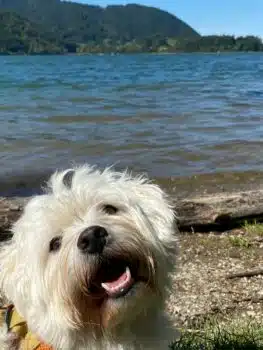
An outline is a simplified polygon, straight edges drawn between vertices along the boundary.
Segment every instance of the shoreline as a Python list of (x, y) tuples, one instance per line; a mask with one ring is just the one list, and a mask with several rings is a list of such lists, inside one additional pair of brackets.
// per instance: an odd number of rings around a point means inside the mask
[[(180, 232), (201, 233), (218, 232), (222, 232), (242, 227), (247, 223), (259, 223), (263, 222), (263, 189), (256, 190), (232, 192), (215, 192), (215, 194), (194, 196), (183, 199), (171, 198), (171, 202), (173, 206), (176, 217), (177, 225)], [(0, 197), (0, 241), (3, 240), (3, 234), (10, 234), (10, 229), (12, 225), (20, 216), (26, 203), (32, 198), (32, 195), (25, 197), (18, 196), (14, 197)]]
[[(147, 174), (149, 178), (159, 185), (173, 198), (177, 200), (199, 196), (211, 195), (215, 193), (223, 193), (227, 192), (231, 193), (243, 191), (251, 191), (263, 188), (263, 171), (255, 171), (236, 172), (214, 172), (194, 174), (189, 176), (157, 177), (152, 176), (149, 171)], [(44, 170), (31, 170), (18, 172), (11, 171), (0, 173), (0, 197), (5, 197), (9, 198), (16, 197), (26, 197), (41, 193), (43, 187), (50, 176), (55, 170), (59, 170), (61, 167), (54, 169), (52, 167)], [(136, 174), (131, 168), (127, 169)], [(116, 168), (117, 172), (122, 169)]]
[(243, 51), (226, 50), (222, 51), (194, 51), (188, 52), (184, 51), (170, 52), (155, 51), (149, 52), (150, 51), (134, 52), (100, 52), (88, 53), (90, 52), (84, 53), (63, 53), (65, 52), (57, 53), (29, 53), (31, 54), (25, 53), (6, 53), (0, 52), (0, 57), (13, 57), (17, 56), (21, 57), (21, 56), (25, 57), (26, 56), (30, 57), (35, 56), (92, 56), (116, 56), (125, 55), (123, 56), (132, 55), (190, 55), (195, 54), (193, 55), (199, 54), (203, 55), (205, 54), (214, 55), (218, 56), (224, 54), (262, 54), (263, 50), (259, 51)]
[[(213, 173), (194, 175), (187, 177), (152, 178), (148, 173), (149, 178), (162, 187), (167, 193), (172, 201), (177, 218), (178, 227), (180, 231), (191, 232), (205, 232), (216, 231), (220, 232), (239, 227), (247, 221), (250, 222), (256, 221), (263, 222), (263, 172), (257, 172), (250, 171), (239, 173)], [(30, 197), (41, 193), (54, 169), (47, 169), (44, 171), (26, 172), (14, 174), (10, 173), (0, 176), (0, 236), (4, 233), (8, 233), (13, 222), (20, 216), (24, 205)]]

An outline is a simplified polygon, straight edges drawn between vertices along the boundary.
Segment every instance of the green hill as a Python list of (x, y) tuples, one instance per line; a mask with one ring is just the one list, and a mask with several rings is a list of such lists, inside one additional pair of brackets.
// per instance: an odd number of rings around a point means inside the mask
[(56, 33), (60, 40), (65, 40), (76, 43), (84, 43), (91, 42), (102, 43), (104, 39), (122, 43), (129, 41), (147, 38), (148, 37), (158, 36), (163, 38), (170, 37), (197, 37), (200, 35), (193, 29), (181, 20), (169, 13), (155, 8), (132, 4), (124, 6), (109, 6), (105, 8), (94, 6), (56, 0), (0, 0), (0, 10), (13, 11), (25, 18), (42, 25), (47, 30)]
[(60, 44), (53, 34), (47, 33), (38, 25), (33, 23), (30, 21), (25, 19), (14, 13), (10, 12), (0, 12), (0, 53), (9, 54), (15, 53), (28, 54), (34, 53), (35, 54), (57, 53), (61, 53), (66, 50), (63, 45), (64, 44)]
[(241, 37), (237, 38), (229, 35), (219, 36), (212, 35), (208, 36), (201, 36), (188, 25), (173, 15), (155, 8), (133, 4), (124, 6), (109, 6), (105, 8), (57, 0), (0, 0), (0, 54), (35, 54), (90, 53), (129, 53), (152, 52), (212, 52), (235, 51), (263, 51), (263, 44), (261, 39), (253, 36)]

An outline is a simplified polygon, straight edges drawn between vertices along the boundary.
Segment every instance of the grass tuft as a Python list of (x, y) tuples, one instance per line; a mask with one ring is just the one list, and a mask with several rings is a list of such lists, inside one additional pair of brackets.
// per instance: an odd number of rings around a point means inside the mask
[(229, 236), (229, 241), (232, 246), (240, 248), (249, 248), (251, 246), (251, 242), (245, 237), (239, 236)]
[(203, 330), (191, 331), (184, 331), (181, 336), (170, 348), (172, 350), (263, 350), (263, 327), (254, 323), (243, 325), (240, 322), (229, 325), (221, 326), (217, 325), (208, 327)]
[(259, 223), (255, 220), (253, 223), (245, 222), (243, 228), (245, 230), (247, 234), (254, 236), (263, 236), (263, 224), (261, 223)]

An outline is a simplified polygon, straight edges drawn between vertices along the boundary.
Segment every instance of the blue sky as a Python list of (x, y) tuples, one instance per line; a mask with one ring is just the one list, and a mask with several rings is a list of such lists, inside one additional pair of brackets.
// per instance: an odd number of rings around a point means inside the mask
[(105, 6), (108, 4), (117, 4), (138, 3), (150, 6), (158, 7), (168, 11), (174, 14), (186, 22), (203, 35), (212, 34), (226, 34), (245, 35), (249, 34), (256, 35), (263, 37), (263, 0), (161, 0), (134, 0), (130, 1), (124, 0), (75, 0), (73, 1), (91, 4)]

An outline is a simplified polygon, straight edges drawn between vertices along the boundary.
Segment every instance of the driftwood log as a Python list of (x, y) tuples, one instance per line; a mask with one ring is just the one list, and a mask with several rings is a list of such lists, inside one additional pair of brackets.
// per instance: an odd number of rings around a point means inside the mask
[[(263, 189), (256, 191), (252, 191), (233, 193), (221, 193), (208, 196), (198, 197), (175, 201), (174, 207), (177, 215), (179, 227), (181, 231), (197, 231), (222, 230), (236, 227), (246, 220), (252, 220), (263, 221)], [(21, 214), (24, 206), (29, 198), (0, 198), (0, 233), (2, 238), (6, 235), (10, 234), (9, 230), (12, 224)]]
[(0, 240), (2, 240), (9, 237), (10, 235), (10, 228), (14, 221), (16, 221), (22, 213), (24, 205), (25, 205), (29, 198), (8, 198), (0, 197)]
[(217, 193), (207, 196), (191, 198), (175, 202), (175, 210), (177, 214), (180, 228), (187, 230), (192, 229), (203, 231), (201, 230), (219, 229), (223, 230), (237, 227), (246, 220), (249, 221), (256, 220), (259, 222), (263, 221), (263, 190), (258, 190), (256, 191), (250, 191), (231, 193)]
[(241, 278), (245, 277), (248, 278), (260, 275), (263, 275), (263, 269), (261, 268), (260, 268), (253, 270), (249, 270), (237, 272), (231, 273), (226, 276), (226, 279), (230, 279)]

